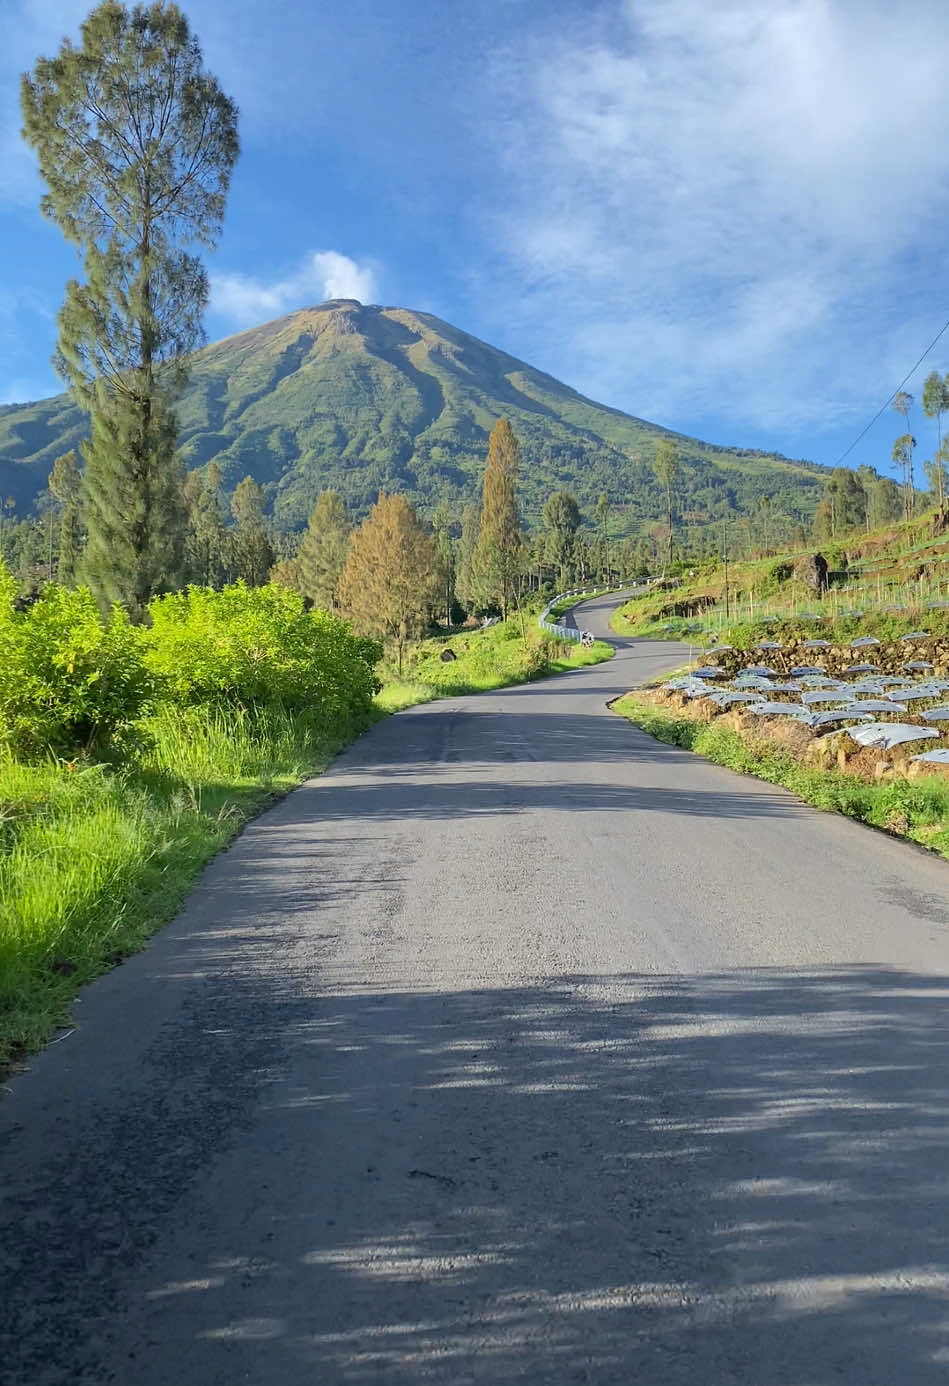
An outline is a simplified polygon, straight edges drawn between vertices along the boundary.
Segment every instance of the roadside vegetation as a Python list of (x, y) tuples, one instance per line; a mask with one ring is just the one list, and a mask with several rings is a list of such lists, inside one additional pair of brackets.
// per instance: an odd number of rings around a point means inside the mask
[(337, 751), (380, 715), (437, 697), (501, 687), (606, 659), (613, 649), (600, 641), (591, 650), (544, 635), (532, 614), (410, 644), (403, 679), (378, 642), (354, 634), (340, 618), (307, 607), (298, 595), (281, 586), (193, 588), (151, 600), (147, 625), (133, 625), (118, 607), (102, 618), (88, 590), (49, 586), (36, 603), (19, 612), (14, 605), (14, 581), (5, 573), (0, 578), (0, 1070), (43, 1042), (68, 1015), (68, 1003), (82, 984), (132, 953), (176, 913), (200, 868), (261, 808), (325, 766)]
[(789, 728), (739, 729), (726, 719), (706, 721), (657, 704), (648, 694), (632, 693), (614, 702), (612, 709), (658, 740), (692, 751), (720, 765), (784, 787), (819, 809), (838, 812), (864, 823), (911, 840), (949, 859), (949, 781), (934, 774), (911, 779), (898, 774), (881, 781), (836, 767), (821, 768), (802, 762), (800, 745), (782, 738)]
[(895, 520), (872, 530), (841, 531), (828, 543), (802, 541), (797, 547), (722, 561), (721, 556), (679, 565), (674, 573), (618, 608), (611, 623), (618, 634), (653, 638), (692, 639), (697, 643), (775, 638), (775, 630), (814, 632), (815, 623), (832, 623), (842, 632), (877, 633), (910, 628), (925, 613), (926, 622), (944, 628), (949, 607), (949, 511), (929, 506), (905, 521)]
[[(926, 470), (939, 505), (923, 508), (907, 474), (902, 486), (839, 469), (829, 477), (810, 546), (723, 560), (721, 556), (680, 571), (627, 602), (612, 618), (618, 634), (685, 641), (695, 647), (696, 663), (720, 665), (727, 680), (758, 660), (771, 667), (787, 691), (774, 696), (796, 699), (792, 669), (816, 665), (832, 678), (845, 679), (851, 666), (868, 659), (870, 677), (909, 678), (913, 660), (924, 684), (927, 670), (942, 678), (949, 667), (949, 520), (944, 453)], [(821, 731), (777, 717), (758, 717), (740, 709), (661, 687), (634, 693), (614, 704), (615, 710), (660, 739), (693, 750), (718, 763), (786, 787), (820, 808), (834, 810), (949, 855), (949, 783), (944, 765), (913, 760), (913, 753), (943, 747), (942, 739), (881, 751), (862, 747), (842, 726)], [(927, 721), (926, 712), (942, 704), (943, 693), (934, 688), (932, 698), (915, 696), (905, 711), (878, 715), (940, 732), (946, 723)], [(886, 523), (871, 527), (875, 509), (885, 511)]]
[[(523, 613), (483, 629), (467, 629), (448, 637), (430, 638), (413, 643), (405, 662), (404, 676), (400, 678), (397, 669), (385, 662), (379, 667), (383, 685), (376, 699), (376, 706), (388, 712), (437, 698), (488, 691), (599, 663), (613, 656), (613, 647), (605, 641), (595, 641), (592, 646), (583, 647), (576, 641), (559, 640), (537, 628), (535, 613)], [(581, 599), (572, 598), (571, 606)]]
[(150, 626), (133, 626), (119, 607), (102, 619), (88, 591), (51, 587), (24, 613), (14, 610), (11, 578), (2, 575), (0, 590), (0, 1066), (46, 1039), (79, 985), (140, 946), (154, 929), (173, 915), (200, 867), (263, 804), (327, 762), (334, 752), (372, 720), (379, 648), (324, 612), (307, 611), (299, 597), (281, 588), (194, 589), (152, 601)]

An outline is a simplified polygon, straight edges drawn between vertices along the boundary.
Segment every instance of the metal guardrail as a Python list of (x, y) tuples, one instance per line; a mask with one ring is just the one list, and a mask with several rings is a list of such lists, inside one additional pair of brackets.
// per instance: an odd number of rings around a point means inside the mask
[(613, 587), (571, 590), (555, 596), (540, 615), (538, 622), (539, 627), (558, 638), (574, 640), (584, 643), (592, 643), (593, 639), (592, 633), (575, 627), (548, 621), (547, 618), (552, 608), (569, 598), (576, 598), (578, 602), (583, 598), (606, 594), (612, 591), (619, 591), (631, 586), (627, 582)]

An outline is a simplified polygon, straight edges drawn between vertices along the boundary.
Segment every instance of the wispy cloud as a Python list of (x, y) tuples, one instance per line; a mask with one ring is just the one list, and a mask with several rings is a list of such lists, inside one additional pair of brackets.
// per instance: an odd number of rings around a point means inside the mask
[(511, 101), (499, 150), (510, 176), (493, 222), (522, 288), (517, 312), (525, 331), (552, 317), (562, 325), (548, 341), (550, 352), (582, 387), (643, 413), (670, 419), (703, 411), (756, 425), (842, 421), (903, 371), (941, 323), (949, 290), (942, 247), (949, 206), (949, 181), (940, 152), (949, 144), (949, 107), (944, 99), (949, 13), (943, 5), (920, 0), (909, 15), (871, 0), (854, 9), (838, 0), (626, 0), (590, 8), (581, 31), (540, 39), (501, 74)]
[(251, 326), (286, 312), (329, 299), (350, 298), (372, 303), (376, 297), (376, 274), (372, 266), (359, 263), (337, 251), (318, 251), (309, 254), (297, 270), (284, 277), (269, 281), (240, 273), (224, 273), (211, 275), (211, 312), (239, 327)]

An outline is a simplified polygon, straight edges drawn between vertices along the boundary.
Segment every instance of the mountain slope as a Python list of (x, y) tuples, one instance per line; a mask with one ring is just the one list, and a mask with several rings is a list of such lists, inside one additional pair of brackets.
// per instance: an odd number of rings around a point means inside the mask
[[(182, 450), (190, 468), (217, 461), (229, 490), (248, 473), (269, 487), (278, 523), (290, 529), (301, 526), (321, 489), (338, 488), (358, 516), (367, 511), (380, 489), (405, 491), (427, 512), (444, 499), (477, 498), (490, 429), (501, 414), (509, 417), (522, 444), (521, 505), (526, 518), (534, 521), (551, 489), (570, 487), (588, 512), (602, 491), (625, 510), (627, 530), (662, 514), (662, 500), (650, 467), (656, 443), (668, 430), (593, 402), (551, 377), (428, 314), (336, 300), (276, 320), (205, 347), (194, 355), (190, 384), (178, 407)], [(720, 448), (676, 434), (682, 470), (679, 485), (682, 509), (710, 519), (730, 506), (748, 511), (766, 494), (776, 507), (809, 514), (819, 498), (824, 474), (816, 465), (753, 452)], [(55, 456), (78, 443), (86, 428), (80, 412), (65, 395), (33, 404), (0, 408), (0, 494), (15, 496), (21, 512), (44, 487)]]

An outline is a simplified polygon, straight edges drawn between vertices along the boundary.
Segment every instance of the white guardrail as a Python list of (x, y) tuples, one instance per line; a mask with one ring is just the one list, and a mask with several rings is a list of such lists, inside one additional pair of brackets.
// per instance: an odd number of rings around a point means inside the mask
[(594, 639), (592, 633), (573, 626), (548, 621), (547, 618), (553, 607), (570, 598), (576, 598), (577, 602), (584, 598), (627, 590), (635, 592), (641, 588), (648, 588), (659, 580), (651, 577), (644, 582), (636, 583), (627, 582), (603, 588), (596, 587), (572, 590), (560, 594), (554, 597), (541, 614), (538, 624), (541, 629), (561, 638), (575, 640), (585, 644), (592, 644)]
[(556, 595), (542, 612), (538, 622), (540, 628), (560, 638), (574, 640), (587, 644), (592, 644), (594, 638), (591, 632), (556, 622), (551, 622), (547, 618), (553, 607), (570, 598), (575, 598), (578, 602), (584, 598), (600, 595), (616, 590), (623, 590), (626, 584), (617, 587), (576, 589)]

